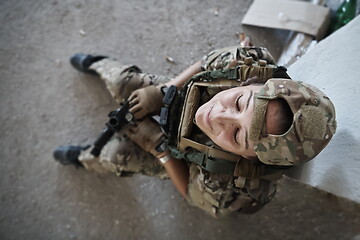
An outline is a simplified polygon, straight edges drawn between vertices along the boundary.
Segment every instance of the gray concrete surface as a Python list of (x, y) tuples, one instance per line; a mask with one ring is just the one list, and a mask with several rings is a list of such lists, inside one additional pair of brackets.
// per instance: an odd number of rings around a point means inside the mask
[[(360, 54), (360, 16), (321, 42), (289, 68), (288, 72), (292, 78), (312, 84), (323, 90), (332, 100), (335, 106), (337, 115), (337, 133), (326, 149), (312, 161), (291, 170), (288, 174), (293, 177), (297, 178), (303, 182), (324, 190), (360, 203), (360, 124), (359, 120), (360, 116), (360, 97), (359, 99), (360, 87), (358, 83), (360, 72), (359, 64)], [(318, 67), (312, 68), (313, 64)]]
[[(91, 143), (103, 127), (108, 112), (116, 107), (102, 82), (95, 78), (78, 73), (69, 66), (68, 59), (75, 52), (101, 53), (116, 57), (125, 63), (136, 63), (148, 72), (173, 76), (212, 49), (239, 43), (235, 33), (245, 30), (252, 36), (254, 44), (268, 47), (277, 57), (286, 36), (286, 32), (255, 28), (242, 28), (240, 22), (251, 2), (230, 0), (220, 1), (169, 1), (163, 0), (135, 1), (55, 0), (48, 1), (26, 0), (16, 1), (0, 0), (0, 105), (1, 134), (0, 203), (0, 239), (240, 239), (359, 239), (360, 229), (360, 206), (286, 178), (279, 183), (279, 190), (275, 199), (260, 212), (253, 215), (242, 215), (220, 220), (214, 219), (197, 209), (190, 207), (176, 191), (170, 182), (143, 176), (128, 178), (98, 175), (71, 167), (59, 166), (52, 158), (52, 151), (55, 146), (65, 144)], [(175, 60), (175, 64), (168, 63), (164, 56), (170, 56)]]

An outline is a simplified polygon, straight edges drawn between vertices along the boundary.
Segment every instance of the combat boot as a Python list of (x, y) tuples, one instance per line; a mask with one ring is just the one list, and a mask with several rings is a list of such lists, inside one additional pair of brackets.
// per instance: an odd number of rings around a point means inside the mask
[(93, 56), (88, 54), (78, 53), (77, 53), (70, 58), (70, 62), (73, 67), (79, 71), (85, 73), (94, 75), (99, 76), (99, 74), (95, 71), (91, 69), (89, 69), (91, 65), (95, 62), (96, 62), (105, 58), (108, 58), (105, 56)]
[(78, 158), (81, 152), (82, 151), (87, 149), (91, 146), (90, 145), (86, 146), (74, 146), (71, 145), (67, 146), (60, 146), (55, 149), (53, 153), (53, 156), (56, 161), (63, 165), (69, 165), (71, 164), (76, 166), (77, 167), (83, 167), (83, 166), (79, 160)]

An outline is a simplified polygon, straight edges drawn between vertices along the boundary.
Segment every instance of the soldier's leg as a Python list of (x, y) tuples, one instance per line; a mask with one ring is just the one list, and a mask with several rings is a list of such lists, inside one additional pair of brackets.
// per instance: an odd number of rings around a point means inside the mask
[(121, 136), (122, 137), (115, 137), (104, 146), (99, 157), (96, 157), (91, 154), (91, 147), (80, 153), (79, 160), (80, 162), (86, 169), (100, 173), (105, 173), (112, 172), (119, 176), (127, 176), (139, 173), (144, 175), (160, 177), (161, 178), (166, 178), (167, 176), (165, 168), (159, 163), (159, 161), (150, 154), (144, 151), (125, 137)]
[[(150, 154), (145, 152), (132, 142), (123, 138), (115, 138), (106, 144), (98, 158), (90, 154), (92, 147), (89, 148), (76, 155), (76, 160), (72, 159), (69, 163), (76, 163), (80, 159), (80, 164), (86, 168), (100, 173), (113, 172), (119, 175), (130, 175), (136, 173), (153, 176), (157, 176), (162, 178), (167, 177), (166, 172), (162, 165)], [(72, 65), (78, 70), (82, 72), (98, 75), (104, 80), (107, 87), (114, 99), (119, 103), (128, 98), (135, 89), (167, 82), (171, 79), (167, 77), (150, 75), (151, 74), (143, 74), (137, 66), (123, 65), (115, 60), (104, 57), (99, 57), (83, 54), (76, 54), (71, 59)]]
[(145, 87), (151, 85), (156, 85), (168, 82), (170, 78), (162, 76), (157, 76), (149, 74), (143, 73), (141, 71), (137, 66), (131, 65), (124, 65), (120, 63), (113, 59), (106, 58), (92, 64), (90, 68), (99, 74), (104, 81), (113, 98), (119, 103), (120, 103), (127, 99), (134, 90)]

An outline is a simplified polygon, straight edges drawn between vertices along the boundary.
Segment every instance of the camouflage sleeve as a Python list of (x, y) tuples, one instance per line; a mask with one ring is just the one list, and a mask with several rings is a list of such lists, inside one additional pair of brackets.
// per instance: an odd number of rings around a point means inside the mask
[(258, 187), (254, 188), (247, 184), (242, 188), (237, 188), (235, 185), (233, 176), (228, 174), (211, 174), (205, 171), (193, 163), (190, 167), (190, 173), (188, 189), (188, 195), (187, 200), (192, 205), (200, 208), (214, 217), (221, 217), (238, 212), (245, 213), (253, 213), (258, 211), (272, 199), (276, 191), (276, 181), (272, 181), (260, 180)]
[(212, 51), (207, 55), (203, 57), (201, 66), (203, 70), (213, 70), (223, 68), (227, 68), (234, 67), (243, 62), (246, 57), (252, 57), (254, 61), (262, 60), (266, 60), (268, 64), (276, 64), (272, 56), (269, 51), (265, 48), (261, 47), (247, 47), (233, 46)]

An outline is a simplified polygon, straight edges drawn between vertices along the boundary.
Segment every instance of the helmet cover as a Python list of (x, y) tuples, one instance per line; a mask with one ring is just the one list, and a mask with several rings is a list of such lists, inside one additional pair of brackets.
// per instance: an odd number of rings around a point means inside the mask
[[(310, 160), (320, 153), (330, 140), (335, 133), (336, 129), (335, 110), (333, 105), (329, 98), (320, 90), (310, 85), (300, 82), (287, 79), (277, 79), (273, 78), (268, 80), (262, 88), (259, 93), (254, 95), (254, 114), (249, 133), (249, 139), (255, 143), (254, 149), (260, 161), (266, 164), (275, 165), (296, 165)], [(265, 116), (269, 100), (283, 98), (290, 107), (293, 114), (293, 120), (290, 128), (284, 133), (280, 135), (273, 135), (264, 133), (266, 122)]]

